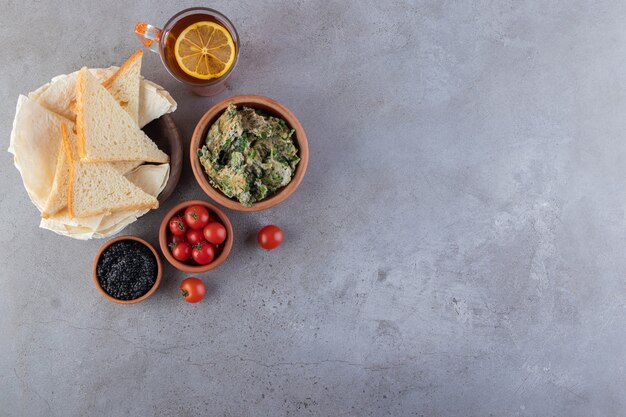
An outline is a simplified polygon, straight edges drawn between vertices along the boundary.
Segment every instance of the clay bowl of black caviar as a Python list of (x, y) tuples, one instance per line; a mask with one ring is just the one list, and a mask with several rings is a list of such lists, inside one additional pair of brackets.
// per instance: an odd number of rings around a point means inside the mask
[[(233, 243), (233, 230), (231, 222), (225, 213), (216, 206), (206, 201), (198, 200), (191, 200), (179, 204), (172, 208), (164, 217), (159, 230), (159, 241), (161, 250), (169, 263), (179, 270), (188, 273), (202, 273), (213, 269), (222, 264), (227, 258), (231, 251)], [(184, 246), (188, 248), (185, 256), (180, 256), (179, 250)], [(201, 223), (201, 210), (209, 217)], [(180, 225), (180, 233), (171, 223), (173, 222)], [(221, 232), (216, 241), (215, 230)], [(172, 230), (176, 231), (178, 235), (174, 235)], [(197, 207), (199, 212), (194, 212)], [(188, 213), (191, 209), (192, 213)]]
[(103, 245), (96, 255), (93, 266), (93, 277), (96, 287), (104, 297), (113, 302), (124, 304), (136, 303), (145, 299), (155, 292), (160, 283), (162, 275), (162, 264), (157, 252), (149, 243), (140, 238), (126, 235), (112, 239)]

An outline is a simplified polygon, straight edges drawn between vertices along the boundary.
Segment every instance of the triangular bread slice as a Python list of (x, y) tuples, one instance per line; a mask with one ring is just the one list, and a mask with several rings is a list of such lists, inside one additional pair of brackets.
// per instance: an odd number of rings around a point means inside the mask
[[(78, 75), (78, 71), (69, 74), (56, 76), (48, 83), (33, 92), (29, 93), (28, 98), (37, 102), (46, 108), (75, 122), (76, 115), (70, 104), (75, 101), (76, 80)], [(142, 127), (165, 114), (173, 112), (177, 109), (177, 103), (163, 87), (140, 76), (140, 85), (138, 119), (139, 126)], [(91, 73), (100, 81), (104, 81), (112, 76), (118, 71), (118, 67), (114, 67), (90, 69)]]
[(63, 149), (69, 164), (68, 199), (68, 213), (71, 218), (92, 216), (126, 210), (137, 210), (158, 208), (158, 200), (134, 185), (108, 163), (82, 163), (78, 158), (76, 152), (76, 136), (63, 124), (62, 129)]
[[(42, 218), (48, 218), (52, 215), (67, 207), (68, 197), (68, 188), (70, 169), (66, 153), (63, 149), (59, 149), (56, 168), (55, 175), (51, 189), (42, 212)], [(65, 126), (63, 123), (62, 130)]]
[(120, 161), (116, 162), (110, 162), (111, 166), (115, 169), (121, 174), (124, 175), (128, 173), (139, 166), (143, 164), (143, 161)]
[[(59, 149), (57, 164), (54, 180), (49, 195), (42, 212), (42, 218), (48, 218), (67, 207), (68, 201), (68, 188), (70, 171), (70, 167), (67, 158), (66, 152), (62, 149)], [(108, 164), (120, 174), (125, 175), (140, 165), (143, 162), (129, 161), (119, 161), (121, 162), (103, 163), (100, 164)], [(91, 165), (96, 165), (96, 162)]]
[(139, 120), (140, 78), (143, 51), (138, 49), (127, 61), (123, 63), (113, 76), (109, 78), (102, 84), (113, 96), (120, 105), (133, 119), (137, 124)]
[(140, 161), (162, 163), (169, 162), (169, 156), (160, 150), (157, 146), (144, 132), (140, 130), (136, 122), (118, 104), (112, 96), (84, 66), (79, 72), (76, 89), (76, 130), (78, 137), (78, 154), (81, 160), (87, 162)]

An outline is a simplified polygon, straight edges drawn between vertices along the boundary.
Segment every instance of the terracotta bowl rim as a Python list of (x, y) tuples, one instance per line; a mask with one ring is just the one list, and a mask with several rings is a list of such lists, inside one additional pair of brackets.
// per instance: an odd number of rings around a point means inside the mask
[[(153, 246), (145, 240), (136, 236), (128, 235), (123, 235), (110, 239), (101, 246), (94, 259), (92, 273), (95, 285), (102, 295), (110, 301), (121, 304), (133, 304), (144, 300), (154, 293), (159, 286), (162, 278), (163, 266), (159, 254)], [(97, 276), (97, 266), (100, 258), (104, 250), (106, 249), (114, 243), (123, 240), (133, 240), (141, 243), (150, 249), (154, 255), (157, 263), (157, 277), (153, 285), (148, 292), (143, 295), (142, 296), (132, 300), (123, 300), (117, 299), (108, 294), (101, 286)]]
[[(304, 129), (294, 114), (283, 105), (274, 99), (264, 96), (247, 94), (249, 95), (239, 95), (224, 99), (215, 104), (204, 114), (195, 127), (190, 144), (190, 160), (194, 176), (202, 189), (212, 200), (225, 207), (236, 211), (251, 212), (266, 210), (279, 204), (284, 201), (293, 194), (303, 180), (308, 165), (309, 155), (308, 140)], [(254, 108), (255, 104), (268, 108), (270, 112), (285, 120), (290, 127), (295, 130), (294, 141), (299, 151), (300, 161), (297, 166), (294, 176), (288, 185), (280, 189), (273, 195), (259, 202), (253, 203), (252, 207), (246, 207), (237, 201), (226, 196), (210, 184), (197, 155), (197, 149), (204, 138), (209, 127), (225, 109), (231, 103), (247, 105)]]
[[(233, 231), (232, 224), (225, 212), (215, 205), (207, 201), (201, 200), (188, 200), (178, 204), (168, 211), (166, 215), (164, 216), (159, 228), (159, 243), (161, 251), (168, 262), (178, 270), (188, 273), (202, 273), (207, 272), (221, 265), (227, 258), (232, 250), (233, 242)], [(208, 265), (190, 265), (175, 259), (171, 253), (168, 246), (167, 232), (168, 232), (170, 218), (187, 207), (195, 204), (202, 205), (217, 214), (220, 220), (227, 230), (227, 237), (220, 255)]]
[(160, 205), (164, 204), (171, 196), (179, 183), (182, 171), (183, 150), (181, 134), (170, 112), (152, 121), (142, 128), (145, 134), (144, 128), (153, 123), (158, 123), (163, 126), (162, 133), (167, 139), (169, 146), (169, 152), (166, 152), (170, 158), (169, 162), (170, 172), (165, 186), (157, 197), (158, 201)]

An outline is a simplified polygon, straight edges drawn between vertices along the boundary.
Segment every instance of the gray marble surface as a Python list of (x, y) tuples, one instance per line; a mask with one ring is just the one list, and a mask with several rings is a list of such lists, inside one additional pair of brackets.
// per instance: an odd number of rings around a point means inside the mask
[[(215, 98), (194, 97), (167, 75), (156, 54), (145, 55), (143, 75), (165, 86), (180, 104), (174, 116), (187, 144), (196, 121), (216, 100), (240, 93), (266, 94), (284, 103), (299, 117), (310, 138), (310, 168), (299, 190), (286, 203), (262, 213), (229, 213), (235, 229), (235, 247), (227, 263), (203, 276), (210, 292), (199, 306), (183, 303), (177, 289), (184, 275), (167, 266), (163, 284), (152, 298), (135, 306), (118, 306), (101, 298), (89, 276), (92, 258), (103, 241), (79, 242), (39, 229), (37, 212), (28, 199), (9, 153), (0, 154), (0, 276), (0, 402), (2, 416), (210, 416), (626, 416), (626, 184), (626, 4), (622, 1), (244, 1), (216, 1), (209, 4), (232, 18), (242, 37), (241, 61), (229, 89)], [(195, 2), (1, 1), (0, 135), (7, 148), (17, 98), (57, 75), (86, 66), (101, 67), (119, 63), (140, 46), (131, 31), (136, 19), (162, 25), (171, 14)], [(205, 197), (193, 178), (187, 160), (178, 190), (165, 205), (125, 230), (156, 243), (158, 225), (165, 211), (182, 200)], [(267, 254), (255, 245), (253, 235), (262, 225), (272, 222), (286, 230), (286, 240), (279, 250)]]

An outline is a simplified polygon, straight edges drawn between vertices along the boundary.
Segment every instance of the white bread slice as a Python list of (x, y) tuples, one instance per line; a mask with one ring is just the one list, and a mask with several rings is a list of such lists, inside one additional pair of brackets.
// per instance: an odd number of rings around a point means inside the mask
[(109, 91), (120, 105), (133, 119), (137, 124), (139, 120), (140, 75), (142, 60), (142, 50), (137, 50), (127, 61), (123, 63), (115, 74), (107, 79), (102, 85)]
[[(142, 128), (150, 122), (157, 119), (166, 114), (176, 111), (177, 107), (177, 103), (168, 92), (161, 86), (147, 79), (140, 75), (140, 85), (138, 119), (139, 128)], [(120, 68), (115, 66), (105, 68), (90, 69), (90, 72), (96, 76), (99, 80), (107, 79), (113, 76)], [(36, 94), (39, 90), (32, 93)]]
[[(28, 95), (29, 99), (36, 101), (44, 107), (72, 121), (76, 118), (75, 112), (70, 107), (70, 103), (74, 101), (78, 71), (72, 73), (56, 76), (48, 83)], [(165, 114), (173, 112), (177, 109), (177, 103), (164, 88), (140, 76), (140, 88), (138, 118), (139, 126), (142, 127)], [(103, 82), (114, 75), (120, 69), (114, 65), (110, 67), (90, 69), (90, 71), (99, 81)]]
[(78, 137), (78, 153), (81, 160), (87, 162), (140, 161), (163, 163), (169, 162), (169, 156), (160, 150), (156, 145), (137, 125), (128, 114), (120, 107), (112, 96), (84, 66), (79, 72), (76, 88), (76, 130)]
[(68, 196), (67, 203), (70, 218), (95, 216), (101, 214), (109, 214), (120, 211), (158, 208), (158, 202), (156, 198), (146, 193), (128, 180), (108, 163), (82, 163), (78, 158), (76, 150), (76, 136), (63, 124), (62, 129), (63, 149), (69, 164)]
[[(54, 180), (49, 195), (42, 212), (42, 218), (48, 218), (67, 207), (68, 199), (68, 187), (70, 170), (65, 151), (60, 150)], [(125, 175), (141, 164), (141, 162), (129, 161), (120, 161), (122, 162), (104, 163), (100, 164), (108, 164), (120, 174)], [(95, 162), (93, 165), (99, 164)]]
[[(58, 158), (54, 180), (42, 212), (42, 218), (46, 219), (67, 207), (68, 199), (68, 188), (70, 169), (66, 154), (61, 148), (58, 153)], [(122, 175), (126, 174), (143, 163), (140, 161), (121, 161), (117, 162), (107, 163), (118, 172)]]
[(41, 215), (44, 218), (48, 218), (66, 207), (67, 207), (68, 195), (68, 188), (70, 169), (66, 154), (62, 149), (59, 149), (55, 174), (52, 186)]
[[(47, 219), (41, 218), (40, 227), (61, 235), (83, 240), (107, 237), (117, 233), (149, 211), (148, 209), (138, 211), (120, 211), (107, 216), (102, 215), (83, 218), (76, 218), (70, 219), (67, 210), (63, 210)], [(154, 165), (146, 164), (126, 175), (129, 180), (146, 192), (154, 196), (159, 195), (166, 185), (169, 175), (169, 164)]]
[(124, 175), (128, 173), (139, 166), (143, 164), (143, 161), (119, 161), (115, 162), (110, 162), (111, 166), (115, 169), (121, 174)]

